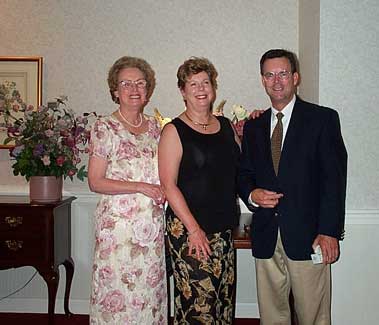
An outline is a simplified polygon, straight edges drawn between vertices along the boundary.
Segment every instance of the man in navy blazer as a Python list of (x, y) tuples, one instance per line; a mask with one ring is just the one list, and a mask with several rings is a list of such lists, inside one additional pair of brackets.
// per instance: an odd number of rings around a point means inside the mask
[[(299, 78), (296, 56), (291, 52), (281, 49), (267, 51), (262, 57), (260, 63), (262, 83), (271, 101), (272, 107), (264, 112), (259, 118), (249, 120), (244, 127), (239, 185), (240, 197), (254, 213), (251, 226), (252, 250), (256, 267), (258, 301), (261, 325), (290, 324), (289, 294), (292, 290), (297, 318), (301, 325), (330, 324), (330, 264), (336, 261), (339, 255), (339, 240), (343, 238), (344, 228), (347, 165), (347, 155), (340, 129), (338, 113), (334, 110), (303, 101), (296, 94)], [(272, 156), (270, 139), (279, 118), (281, 120), (282, 138), (279, 163), (276, 173)], [(321, 248), (323, 263), (314, 264), (310, 258), (317, 246)], [(277, 117), (276, 113), (282, 113), (283, 117)]]

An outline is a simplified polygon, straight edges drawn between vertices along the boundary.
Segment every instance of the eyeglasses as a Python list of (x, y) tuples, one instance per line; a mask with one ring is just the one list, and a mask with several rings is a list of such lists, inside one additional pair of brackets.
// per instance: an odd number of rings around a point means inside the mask
[(127, 89), (128, 90), (133, 88), (133, 86), (135, 86), (139, 89), (145, 89), (147, 84), (147, 81), (144, 79), (140, 79), (135, 81), (129, 80), (121, 80), (119, 83), (123, 89)]
[(288, 80), (291, 74), (291, 72), (283, 70), (284, 71), (276, 72), (267, 72), (263, 74), (263, 78), (267, 81), (271, 82), (275, 80), (275, 79), (277, 76), (279, 80), (283, 81)]

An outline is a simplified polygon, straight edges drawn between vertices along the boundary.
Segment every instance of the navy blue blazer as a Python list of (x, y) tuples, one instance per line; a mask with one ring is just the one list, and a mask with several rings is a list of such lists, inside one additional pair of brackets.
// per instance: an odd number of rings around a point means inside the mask
[[(347, 154), (340, 130), (340, 124), (338, 114), (335, 110), (306, 102), (297, 97), (283, 145), (278, 173), (276, 177), (271, 156), (270, 137), (271, 109), (266, 110), (258, 119), (250, 120), (245, 124), (242, 145), (241, 163), (238, 180), (239, 195), (246, 205), (254, 212), (252, 220), (251, 231), (253, 255), (258, 258), (271, 258), (275, 248), (279, 229), (284, 248), (288, 257), (294, 260), (308, 260), (313, 252), (312, 244), (318, 233), (342, 239), (344, 231), (347, 166)], [(283, 197), (276, 208), (253, 208), (248, 202), (249, 195), (255, 188), (261, 188), (283, 193)]]

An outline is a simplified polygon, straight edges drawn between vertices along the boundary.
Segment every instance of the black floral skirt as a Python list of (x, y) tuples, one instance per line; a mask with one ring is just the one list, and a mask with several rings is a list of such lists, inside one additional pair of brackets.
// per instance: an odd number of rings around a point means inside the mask
[(175, 307), (174, 318), (174, 324), (232, 324), (233, 312), (233, 303), (235, 275), (235, 254), (232, 244), (232, 231), (228, 230), (224, 232), (220, 232), (207, 235), (210, 245), (212, 253), (208, 261), (200, 261), (188, 255), (187, 235), (184, 229), (182, 222), (176, 217), (168, 217), (167, 222), (167, 228), (169, 249), (172, 263), (174, 280), (174, 303)]

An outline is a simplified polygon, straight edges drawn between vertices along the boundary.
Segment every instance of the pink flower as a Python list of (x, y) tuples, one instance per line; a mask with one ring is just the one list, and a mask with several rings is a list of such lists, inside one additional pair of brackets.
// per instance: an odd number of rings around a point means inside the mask
[(58, 156), (56, 160), (57, 165), (59, 166), (63, 166), (63, 164), (65, 161), (65, 157), (63, 156)]
[(148, 273), (146, 280), (148, 285), (153, 288), (157, 286), (159, 284), (163, 277), (163, 273), (160, 268), (160, 264), (159, 263), (155, 263), (149, 268)]
[(159, 138), (161, 130), (159, 127), (157, 123), (155, 123), (149, 122), (153, 125), (152, 126), (149, 130), (149, 134), (156, 139)]
[(100, 258), (102, 259), (106, 259), (110, 256), (111, 252), (115, 250), (117, 246), (116, 240), (114, 236), (110, 231), (109, 229), (105, 229), (100, 232), (98, 239), (97, 237), (97, 243), (99, 246), (99, 250)]
[(134, 223), (133, 228), (135, 239), (139, 245), (143, 247), (147, 246), (156, 239), (159, 232), (159, 229), (155, 223), (148, 222), (143, 219), (139, 219)]
[(68, 147), (73, 148), (74, 148), (76, 144), (75, 139), (74, 137), (70, 136), (69, 136), (65, 139), (65, 143)]
[(140, 311), (144, 308), (145, 302), (143, 298), (134, 293), (131, 300), (131, 305), (133, 309)]
[(123, 270), (122, 279), (121, 279), (123, 283), (130, 284), (134, 284), (136, 279), (142, 275), (142, 269), (134, 267), (130, 267), (125, 270)]
[(109, 266), (105, 266), (99, 270), (99, 275), (100, 283), (104, 286), (111, 284), (111, 283), (116, 277), (116, 276), (113, 269)]
[(76, 173), (76, 171), (71, 169), (71, 171), (70, 169), (67, 173), (68, 176), (74, 176)]
[(57, 121), (57, 125), (61, 126), (62, 127), (66, 127), (67, 126), (67, 122), (62, 118)]
[(102, 307), (102, 311), (105, 312), (116, 313), (125, 310), (125, 298), (121, 291), (119, 290), (114, 290), (107, 293), (100, 303)]
[(45, 131), (45, 135), (48, 137), (50, 137), (54, 135), (54, 131), (50, 129), (49, 129)]
[(101, 224), (101, 229), (106, 229), (106, 228), (110, 229), (114, 229), (116, 221), (109, 217), (104, 217), (103, 219), (102, 217)]
[(145, 157), (152, 158), (154, 157), (154, 151), (151, 150), (151, 149), (144, 147), (146, 148), (143, 148), (142, 152)]
[(140, 154), (135, 145), (130, 141), (121, 141), (118, 149), (117, 154), (119, 157), (119, 159), (125, 159), (130, 160), (134, 158), (140, 158)]
[(119, 204), (119, 211), (122, 217), (124, 218), (131, 219), (135, 215), (139, 208), (136, 202), (136, 200), (135, 198), (131, 199), (129, 197), (125, 196), (124, 196), (120, 199)]

